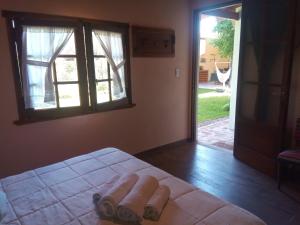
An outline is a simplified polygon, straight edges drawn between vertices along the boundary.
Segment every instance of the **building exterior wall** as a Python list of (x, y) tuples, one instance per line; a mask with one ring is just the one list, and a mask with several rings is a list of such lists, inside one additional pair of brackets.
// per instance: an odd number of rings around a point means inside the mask
[(227, 69), (229, 64), (227, 63), (222, 63), (225, 62), (230, 62), (230, 59), (226, 58), (222, 58), (219, 53), (217, 48), (216, 48), (211, 44), (210, 43), (209, 39), (203, 39), (200, 43), (201, 46), (201, 42), (205, 42), (205, 49), (203, 54), (201, 55), (200, 56), (200, 62), (199, 62), (201, 71), (202, 70), (208, 70), (208, 77), (209, 77), (208, 81), (210, 81), (211, 77), (211, 74), (216, 72), (215, 66), (215, 62), (217, 62), (217, 65), (219, 69)]

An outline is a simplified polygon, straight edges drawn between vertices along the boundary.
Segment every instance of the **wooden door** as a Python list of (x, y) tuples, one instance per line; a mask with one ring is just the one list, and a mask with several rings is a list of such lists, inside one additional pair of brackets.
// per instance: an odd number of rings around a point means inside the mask
[(294, 36), (295, 12), (296, 0), (244, 0), (243, 4), (242, 21), (242, 34), (239, 73), (239, 81), (235, 141), (234, 155), (241, 160), (267, 174), (274, 175), (276, 166), (276, 158), (282, 147), (288, 102), (288, 93), (291, 69), (293, 40)]

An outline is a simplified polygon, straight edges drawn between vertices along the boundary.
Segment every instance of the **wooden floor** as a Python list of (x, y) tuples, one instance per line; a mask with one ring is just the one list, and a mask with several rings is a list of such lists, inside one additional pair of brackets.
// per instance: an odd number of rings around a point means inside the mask
[(238, 160), (234, 158), (231, 151), (216, 149), (212, 149), (193, 143), (183, 143), (176, 145), (167, 147), (163, 147), (135, 155), (139, 158), (176, 176), (208, 192), (248, 210), (263, 219), (269, 225), (300, 225), (300, 203), (286, 194), (287, 190), (283, 187), (284, 193), (277, 190), (276, 181), (271, 178), (266, 176), (242, 163)]

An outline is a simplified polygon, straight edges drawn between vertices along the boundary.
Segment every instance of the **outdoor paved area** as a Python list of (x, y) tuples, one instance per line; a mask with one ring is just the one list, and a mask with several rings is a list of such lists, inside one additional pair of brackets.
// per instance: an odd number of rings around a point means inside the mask
[[(222, 84), (214, 82), (210, 82), (212, 81), (208, 82), (202, 82), (198, 84), (199, 89), (200, 88), (211, 89), (215, 90), (218, 89), (223, 89)], [(226, 86), (226, 90), (229, 91), (230, 91), (230, 88), (227, 84)]]
[(199, 123), (197, 129), (198, 134), (197, 135), (197, 139), (198, 143), (212, 147), (223, 148), (230, 150), (233, 150), (234, 136), (234, 131), (229, 128), (229, 119), (227, 116), (226, 118), (222, 118), (211, 121), (206, 121), (202, 123)]

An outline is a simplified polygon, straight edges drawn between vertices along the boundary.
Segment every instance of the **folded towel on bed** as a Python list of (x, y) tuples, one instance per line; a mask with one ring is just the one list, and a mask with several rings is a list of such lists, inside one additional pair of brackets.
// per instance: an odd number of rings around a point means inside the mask
[(155, 221), (159, 220), (161, 214), (164, 208), (168, 201), (170, 195), (170, 191), (169, 187), (165, 186), (166, 185), (162, 185), (158, 187), (150, 199), (147, 203), (144, 210), (144, 218), (147, 219)]
[(139, 177), (135, 174), (126, 174), (128, 175), (124, 175), (115, 182), (112, 186), (102, 197), (97, 203), (96, 205), (96, 209), (101, 218), (108, 219), (113, 219), (117, 214), (117, 206), (120, 201), (129, 193), (137, 181)]
[(132, 189), (124, 198), (120, 203), (119, 203), (117, 211), (118, 219), (125, 222), (136, 223), (140, 223), (143, 219), (144, 207), (145, 205), (151, 197), (157, 188), (158, 186), (158, 182), (156, 178), (155, 177), (146, 175), (147, 176), (141, 176)]
[(0, 191), (0, 225), (3, 218), (4, 218), (6, 213), (7, 213), (7, 201), (5, 193)]
[(116, 175), (114, 176), (107, 182), (99, 187), (96, 193), (93, 194), (93, 201), (96, 206), (97, 204), (106, 193), (110, 190), (120, 177), (119, 175)]

